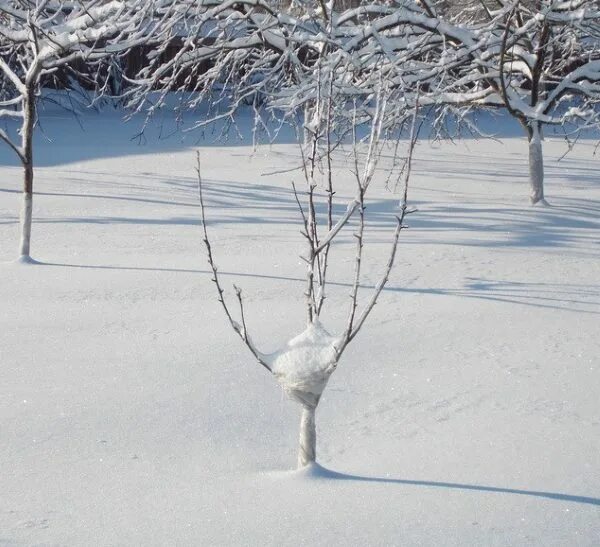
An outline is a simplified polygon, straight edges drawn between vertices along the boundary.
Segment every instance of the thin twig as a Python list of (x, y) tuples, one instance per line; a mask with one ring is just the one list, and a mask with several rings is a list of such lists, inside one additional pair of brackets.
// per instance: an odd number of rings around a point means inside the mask
[(406, 169), (404, 175), (404, 187), (400, 210), (400, 214), (396, 218), (397, 222), (396, 227), (392, 241), (391, 251), (383, 274), (376, 286), (371, 298), (363, 310), (359, 317), (354, 323), (349, 322), (350, 330), (347, 330), (340, 345), (337, 349), (338, 359), (346, 347), (361, 329), (364, 323), (376, 304), (380, 294), (387, 283), (394, 264), (397, 250), (400, 232), (407, 227), (404, 223), (406, 215), (413, 213), (415, 211), (408, 209), (407, 202), (409, 182), (411, 171), (411, 164), (418, 134), (416, 129), (419, 106), (418, 95), (414, 109), (411, 130), (411, 140), (409, 144), (409, 150)]
[[(337, 64), (331, 70), (329, 77), (329, 82), (327, 102), (326, 126), (325, 130), (326, 142), (327, 186), (326, 190), (327, 194), (327, 227), (328, 233), (331, 233), (333, 225), (333, 198), (334, 194), (333, 187), (332, 160), (332, 141), (331, 143), (333, 100), (333, 86), (334, 74)], [(317, 313), (320, 313), (326, 298), (325, 289), (330, 245), (331, 239), (324, 246), (323, 255), (321, 259), (321, 284), (319, 292), (319, 297), (317, 305)]]
[(207, 250), (208, 261), (213, 274), (212, 280), (217, 288), (218, 296), (218, 300), (221, 304), (229, 321), (232, 328), (239, 336), (260, 364), (265, 368), (271, 372), (271, 369), (264, 359), (264, 354), (258, 351), (250, 339), (246, 326), (243, 306), (242, 293), (240, 289), (234, 286), (240, 307), (242, 326), (233, 319), (224, 297), (224, 290), (220, 284), (218, 272), (213, 256), (211, 244), (208, 236), (202, 186), (200, 153), (197, 151), (197, 164), (198, 190), (200, 203), (201, 217), (201, 221), (203, 232), (203, 241)]

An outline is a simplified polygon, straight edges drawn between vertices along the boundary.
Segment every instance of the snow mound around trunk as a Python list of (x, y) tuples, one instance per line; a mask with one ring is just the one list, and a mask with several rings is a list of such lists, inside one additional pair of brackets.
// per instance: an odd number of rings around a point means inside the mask
[(290, 398), (303, 405), (314, 408), (317, 404), (337, 361), (337, 353), (336, 346), (339, 346), (339, 339), (330, 335), (317, 320), (308, 326), (307, 329), (289, 341), (282, 349), (267, 356), (268, 363), (278, 382)]

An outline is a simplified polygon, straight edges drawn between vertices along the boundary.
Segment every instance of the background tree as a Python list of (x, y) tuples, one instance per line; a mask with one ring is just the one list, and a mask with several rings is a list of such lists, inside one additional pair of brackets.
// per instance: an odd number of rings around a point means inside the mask
[[(178, 31), (182, 45), (175, 56), (164, 56), (170, 45), (167, 41), (158, 49), (150, 64), (141, 70), (127, 93), (128, 105), (138, 111), (146, 108), (151, 113), (169, 103), (165, 99), (169, 93), (176, 92), (181, 100), (180, 109), (193, 110), (202, 105), (202, 113), (192, 128), (222, 119), (234, 121), (234, 116), (240, 106), (252, 105), (263, 114), (267, 105), (279, 120), (303, 104), (310, 105), (318, 93), (316, 79), (308, 76), (319, 67), (331, 73), (336, 96), (353, 110), (353, 105), (363, 102), (368, 105), (383, 80), (398, 91), (395, 95), (396, 116), (390, 117), (385, 122), (399, 125), (409, 120), (417, 94), (421, 94), (423, 105), (452, 102), (457, 98), (451, 92), (451, 82), (464, 76), (457, 68), (475, 62), (461, 41), (472, 37), (464, 28), (442, 21), (436, 13), (413, 1), (360, 4), (354, 1), (325, 3), (317, 0), (304, 2), (282, 2), (274, 0), (242, 0), (235, 2), (192, 2), (179, 0), (179, 13), (186, 12)], [(476, 53), (486, 48), (485, 37), (469, 43), (469, 49)]]
[(178, 9), (172, 15), (178, 22), (179, 45), (174, 56), (165, 55), (172, 43), (165, 39), (153, 55), (148, 65), (143, 67), (125, 94), (129, 108), (135, 111), (146, 111), (151, 114), (165, 105), (168, 94), (177, 94), (180, 99), (179, 111), (203, 108), (203, 112), (194, 127), (220, 120), (233, 120), (239, 106), (253, 105), (260, 108), (264, 99), (293, 82), (298, 82), (307, 65), (313, 64), (318, 55), (319, 43), (325, 39), (318, 32), (324, 30), (324, 22), (320, 12), (320, 2), (309, 2), (299, 11), (294, 4), (275, 0), (243, 0), (234, 2), (177, 0)]
[(75, 74), (78, 61), (84, 61), (86, 72), (94, 69), (95, 64), (101, 59), (145, 42), (157, 33), (164, 34), (170, 32), (169, 2), (148, 2), (140, 0), (101, 2), (94, 0), (69, 3), (49, 0), (19, 0), (15, 1), (0, 1), (0, 68), (3, 78), (3, 93), (0, 102), (0, 118), (17, 123), (8, 124), (14, 131), (0, 129), (0, 137), (18, 157), (23, 169), (23, 203), (21, 215), (20, 262), (32, 262), (30, 255), (34, 177), (34, 153), (33, 136), (37, 118), (37, 106), (43, 84), (60, 68), (67, 67)]
[(529, 145), (530, 200), (532, 204), (540, 203), (545, 204), (542, 140), (544, 126), (557, 126), (563, 129), (567, 137), (576, 135), (582, 129), (600, 126), (600, 8), (597, 1), (587, 0), (560, 2), (549, 0), (539, 0), (532, 2), (519, 2), (509, 11), (503, 24), (501, 48), (495, 60), (499, 76), (502, 102), (508, 112), (517, 119), (526, 132)]
[(468, 55), (463, 55), (456, 68), (461, 77), (452, 82), (452, 93), (441, 99), (449, 106), (471, 104), (476, 107), (502, 108), (518, 121), (525, 131), (528, 141), (530, 200), (531, 204), (547, 204), (544, 192), (544, 172), (542, 142), (544, 125), (559, 129), (572, 143), (583, 129), (598, 128), (600, 120), (600, 6), (595, 0), (577, 0), (565, 2), (554, 0), (521, 0), (510, 4), (500, 1), (427, 3), (423, 4), (429, 14), (463, 29), (463, 33), (451, 38), (468, 50)]
[(410, 106), (418, 92), (422, 106), (430, 106), (435, 112), (427, 121), (435, 127), (450, 116), (456, 121), (464, 121), (476, 130), (469, 115), (473, 110), (485, 108), (503, 109), (520, 123), (528, 137), (530, 200), (532, 204), (545, 204), (542, 142), (544, 125), (559, 128), (568, 140), (575, 139), (581, 130), (598, 127), (600, 119), (600, 7), (595, 0), (558, 1), (554, 0), (523, 0), (512, 3), (494, 0), (460, 2), (425, 0), (418, 2), (399, 1), (364, 4), (337, 17), (336, 22), (350, 38), (339, 43), (352, 60), (352, 74), (361, 82), (356, 87), (364, 94), (372, 93), (382, 81), (403, 87), (404, 92), (400, 100)]

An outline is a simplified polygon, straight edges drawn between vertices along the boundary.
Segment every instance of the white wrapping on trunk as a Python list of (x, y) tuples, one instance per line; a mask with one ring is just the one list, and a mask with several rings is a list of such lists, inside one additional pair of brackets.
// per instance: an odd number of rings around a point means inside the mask
[(329, 334), (317, 320), (304, 331), (292, 339), (280, 350), (267, 356), (266, 359), (276, 379), (290, 398), (307, 407), (315, 408), (337, 361), (337, 355), (336, 348), (339, 344), (339, 340)]

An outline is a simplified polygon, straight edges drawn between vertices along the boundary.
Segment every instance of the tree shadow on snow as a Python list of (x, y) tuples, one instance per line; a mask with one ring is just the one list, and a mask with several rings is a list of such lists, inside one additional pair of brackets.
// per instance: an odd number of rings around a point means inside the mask
[(418, 235), (406, 242), (412, 244), (435, 243), (439, 244), (494, 248), (571, 248), (569, 252), (588, 251), (598, 252), (600, 241), (598, 235), (600, 228), (600, 203), (592, 200), (585, 204), (575, 203), (575, 200), (561, 199), (561, 205), (547, 208), (482, 206), (430, 205), (424, 208), (410, 220), (411, 226)]
[(562, 493), (530, 490), (482, 485), (432, 481), (422, 480), (400, 479), (385, 477), (372, 477), (355, 475), (342, 473), (325, 468), (317, 464), (313, 464), (306, 470), (302, 470), (299, 472), (312, 478), (342, 481), (350, 481), (374, 483), (380, 483), (437, 488), (442, 488), (458, 490), (475, 491), (505, 494), (521, 495), (562, 501), (600, 506), (600, 498), (589, 497)]
[[(600, 248), (600, 200), (565, 198), (558, 199), (554, 207), (532, 208), (528, 206), (517, 207), (486, 202), (468, 205), (449, 203), (410, 201), (419, 212), (410, 218), (411, 234), (402, 238), (402, 245), (418, 245), (429, 244), (486, 248), (566, 248), (570, 254), (595, 255)], [(38, 196), (95, 200), (104, 200), (156, 205), (182, 210), (182, 214), (170, 215), (154, 210), (151, 218), (142, 216), (57, 216), (33, 219), (35, 224), (130, 224), (163, 226), (170, 225), (190, 226), (200, 224), (197, 195), (197, 182), (192, 178), (184, 180), (166, 180), (156, 177), (156, 181), (129, 183), (128, 188), (136, 190), (136, 194), (123, 195), (116, 190), (118, 182), (101, 182), (113, 190), (100, 193), (74, 193), (38, 192)], [(211, 180), (205, 183), (208, 221), (210, 226), (233, 225), (274, 225), (289, 226), (291, 230), (298, 226), (299, 214), (292, 189), (273, 185)], [(370, 241), (374, 243), (387, 243), (398, 212), (398, 197), (390, 193), (390, 197), (371, 200), (367, 207), (367, 227), (372, 233)], [(339, 218), (346, 210), (347, 202), (344, 196), (334, 207), (334, 217)], [(317, 210), (319, 216), (324, 217), (327, 209), (323, 202)], [(3, 224), (18, 223), (16, 216), (1, 220)], [(0, 188), (0, 192), (18, 194), (16, 190)], [(140, 177), (153, 178), (149, 173)], [(344, 239), (345, 231), (339, 237)]]
[[(239, 112), (236, 125), (227, 130), (225, 122), (218, 122), (202, 128), (192, 129), (195, 124), (203, 119), (205, 112), (185, 112), (181, 117), (167, 109), (147, 121), (145, 114), (138, 114), (126, 121), (127, 112), (107, 106), (98, 111), (91, 109), (84, 110), (75, 116), (63, 109), (51, 108), (42, 108), (39, 113), (39, 123), (34, 132), (35, 168), (63, 165), (89, 160), (182, 151), (204, 148), (252, 146), (257, 139), (254, 129), (252, 109), (248, 107)], [(20, 166), (18, 158), (7, 146), (1, 145), (0, 150), (0, 166)], [(285, 125), (274, 140), (279, 144), (296, 143), (295, 133)], [(16, 139), (19, 125), (15, 120), (7, 119), (4, 124), (9, 134)], [(260, 142), (269, 143), (275, 138), (265, 135), (260, 137)]]
[[(566, 248), (570, 254), (595, 255), (600, 248), (600, 200), (565, 197), (556, 198), (552, 207), (515, 206), (514, 200), (498, 204), (498, 198), (469, 191), (466, 196), (470, 202), (456, 202), (456, 196), (450, 201), (442, 184), (437, 187), (414, 185), (415, 190), (440, 193), (440, 198), (426, 201), (411, 200), (409, 204), (419, 212), (409, 219), (411, 234), (402, 238), (402, 245), (432, 244), (486, 248)], [(36, 192), (37, 197), (117, 202), (164, 206), (164, 210), (153, 209), (150, 217), (144, 216), (142, 207), (139, 215), (90, 216), (86, 215), (39, 217), (34, 218), (35, 224), (130, 224), (163, 226), (170, 225), (196, 226), (200, 223), (196, 178), (192, 176), (169, 179), (147, 172), (133, 174), (88, 172), (84, 170), (58, 171), (63, 182), (84, 185), (96, 191), (84, 192)], [(278, 175), (282, 184), (256, 184), (245, 181), (206, 180), (204, 184), (208, 222), (212, 226), (240, 224), (249, 225), (284, 225), (294, 229), (300, 221), (294, 193), (283, 175)], [(390, 191), (389, 196), (380, 196), (367, 203), (367, 228), (372, 234), (371, 243), (386, 243), (398, 212), (398, 196)], [(462, 179), (465, 175), (457, 166), (435, 165), (435, 157), (428, 164), (441, 181), (458, 171)], [(353, 195), (339, 195), (334, 207), (334, 217), (338, 218), (345, 212), (347, 204)], [(323, 219), (326, 214), (325, 197), (316, 212)], [(0, 220), (2, 224), (18, 223), (16, 215)], [(0, 188), (1, 193), (18, 194), (16, 189)], [(74, 202), (71, 211), (79, 210)], [(127, 194), (122, 190), (125, 183)], [(572, 173), (575, 167), (566, 170)]]
[[(391, 292), (476, 299), (541, 308), (576, 311), (581, 313), (600, 314), (597, 303), (600, 299), (600, 289), (591, 285), (572, 283), (548, 283), (499, 280), (467, 277), (463, 288), (435, 288), (403, 287), (388, 285), (382, 291)], [(37, 265), (42, 266), (80, 269), (175, 273), (212, 275), (212, 272), (206, 269), (133, 266), (121, 265), (104, 265), (46, 262), (37, 261)], [(280, 275), (229, 271), (221, 270), (220, 275), (226, 277), (260, 279), (289, 282), (302, 285), (306, 282), (305, 278)], [(344, 288), (350, 288), (351, 284), (330, 280), (328, 285)], [(362, 282), (359, 287), (364, 290), (374, 290), (376, 286)]]
[(463, 288), (401, 288), (387, 287), (392, 291), (416, 293), (485, 300), (502, 303), (516, 304), (531, 307), (576, 311), (580, 313), (599, 314), (600, 291), (592, 285), (571, 283), (552, 283), (499, 280), (467, 277)]

